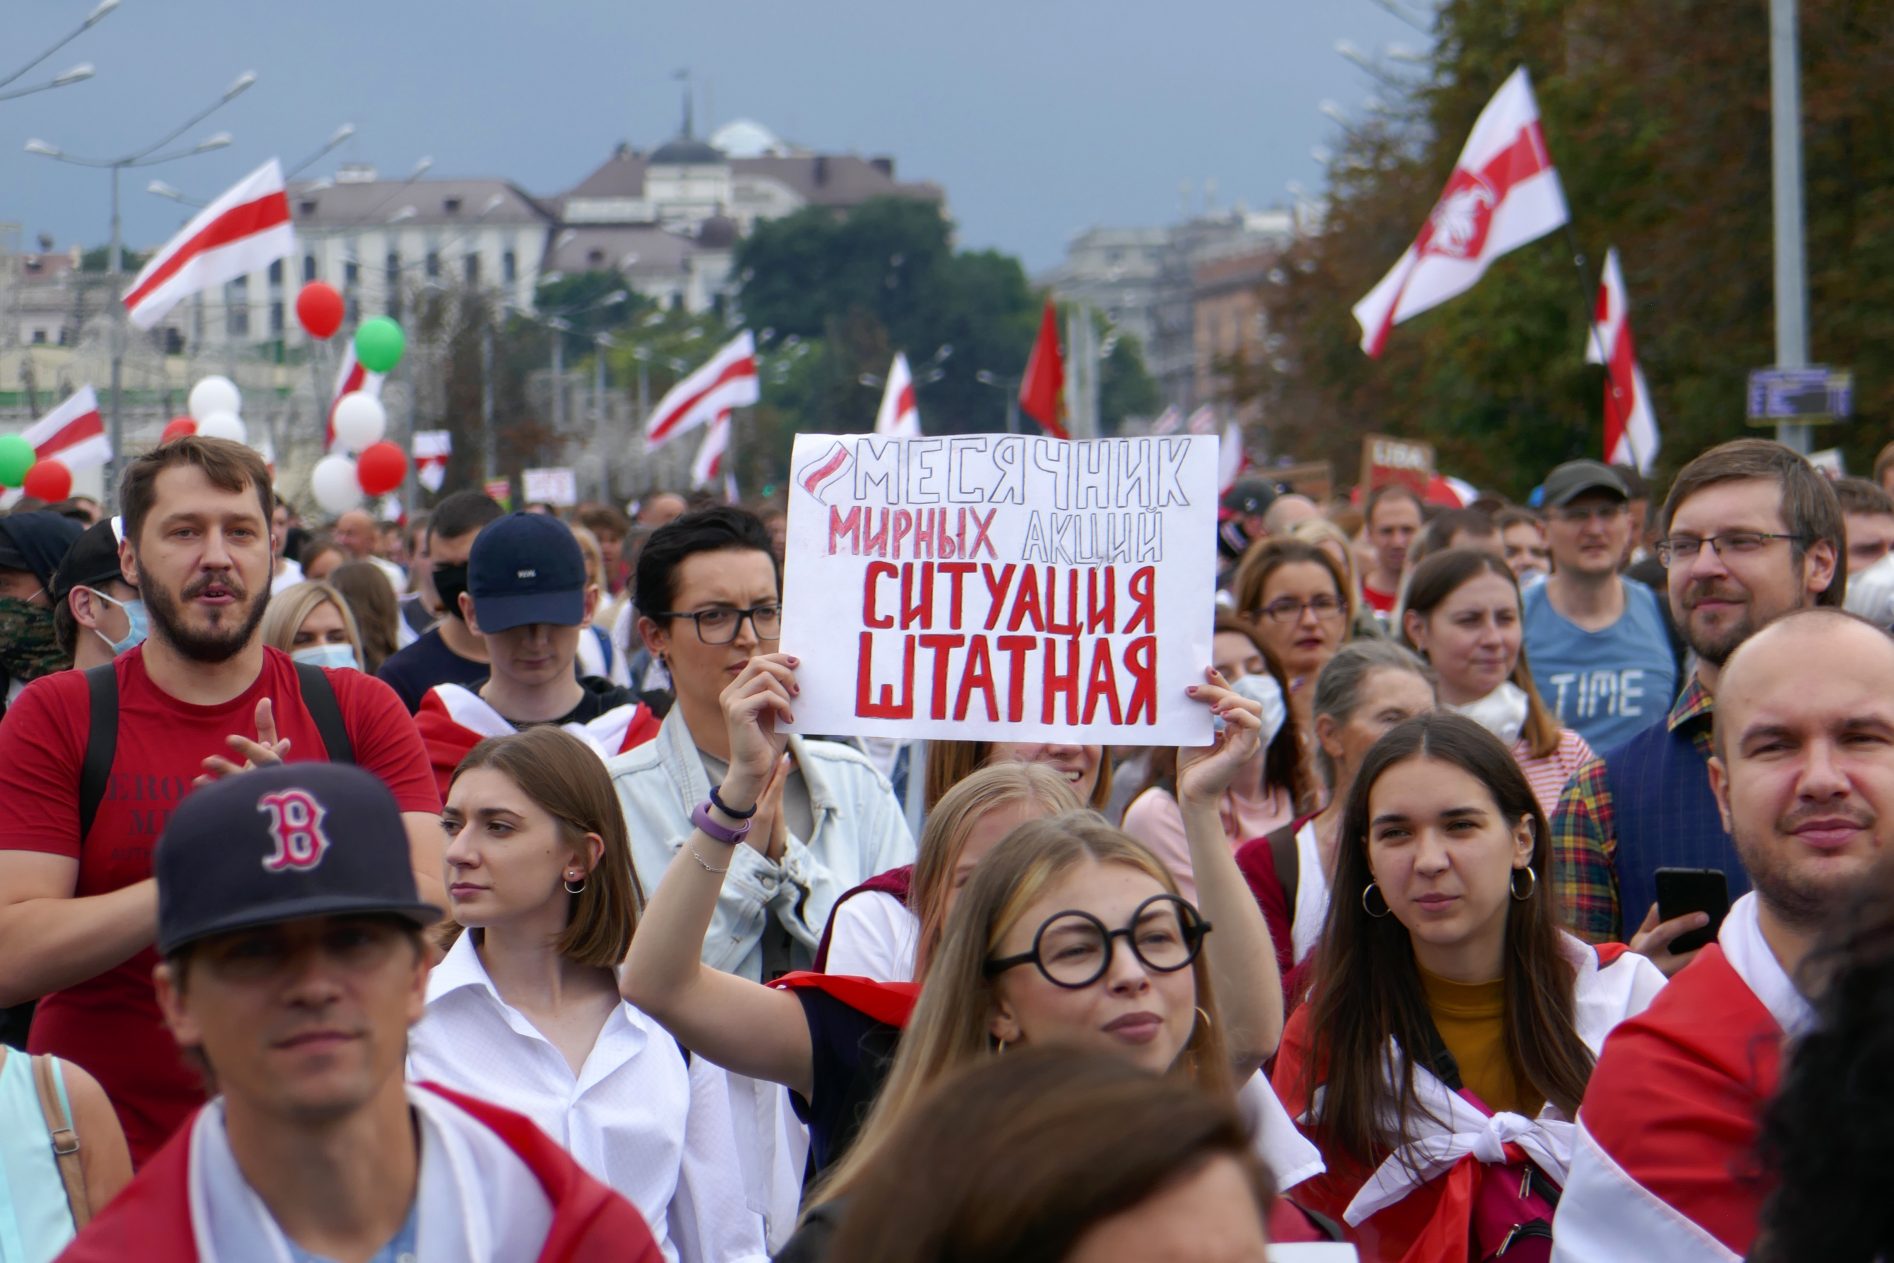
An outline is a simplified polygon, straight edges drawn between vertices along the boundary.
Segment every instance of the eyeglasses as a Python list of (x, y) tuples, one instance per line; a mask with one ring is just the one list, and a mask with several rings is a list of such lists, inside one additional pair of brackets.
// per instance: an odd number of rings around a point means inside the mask
[(1123, 938), (1138, 961), (1150, 972), (1173, 974), (1194, 962), (1211, 927), (1191, 904), (1176, 896), (1161, 893), (1144, 900), (1134, 911), (1129, 926), (1110, 930), (1097, 917), (1082, 911), (1057, 912), (1038, 928), (1030, 952), (988, 961), (983, 969), (989, 978), (1029, 962), (1053, 985), (1074, 990), (1088, 987), (1104, 976), (1110, 968), (1116, 939)]
[(1274, 601), (1257, 611), (1251, 611), (1252, 616), (1259, 614), (1279, 623), (1291, 623), (1299, 620), (1304, 610), (1313, 611), (1318, 619), (1338, 618), (1345, 610), (1345, 603), (1339, 596), (1319, 595), (1305, 601), (1286, 597)]
[(1552, 518), (1566, 524), (1583, 524), (1595, 519), (1601, 523), (1610, 523), (1626, 515), (1627, 505), (1615, 502), (1599, 505), (1558, 507), (1551, 511)]
[(652, 617), (665, 619), (686, 618), (693, 620), (699, 641), (708, 645), (721, 645), (733, 643), (742, 622), (748, 618), (758, 640), (776, 640), (780, 634), (782, 607), (779, 602), (742, 609), (722, 605), (694, 612), (663, 612)]
[(1805, 544), (1806, 537), (1792, 534), (1736, 531), (1708, 537), (1673, 536), (1657, 541), (1655, 551), (1660, 563), (1667, 567), (1678, 562), (1688, 562), (1696, 558), (1703, 546), (1707, 544), (1719, 558), (1745, 558), (1757, 555), (1772, 541), (1785, 540)]

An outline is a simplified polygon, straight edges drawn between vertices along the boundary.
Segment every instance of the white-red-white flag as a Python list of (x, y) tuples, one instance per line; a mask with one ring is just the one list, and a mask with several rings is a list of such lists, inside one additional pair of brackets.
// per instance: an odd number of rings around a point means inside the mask
[(1227, 423), (1220, 438), (1219, 449), (1219, 495), (1227, 493), (1235, 484), (1242, 471), (1249, 464), (1241, 430), (1235, 420)]
[(1604, 401), (1605, 432), (1604, 449), (1606, 463), (1630, 465), (1646, 475), (1651, 472), (1661, 442), (1647, 388), (1636, 355), (1628, 314), (1628, 298), (1617, 251), (1613, 246), (1606, 254), (1592, 337), (1588, 339), (1587, 362), (1604, 364), (1607, 370)]
[(761, 399), (753, 337), (747, 329), (718, 351), (709, 361), (672, 387), (660, 400), (645, 423), (646, 450), (655, 448), (676, 435), (713, 421), (720, 414), (736, 407), (753, 405)]
[(903, 352), (897, 352), (890, 367), (876, 419), (875, 433), (884, 436), (907, 438), (920, 438), (922, 434), (913, 379)]
[(693, 489), (713, 487), (723, 471), (724, 459), (728, 446), (731, 427), (731, 413), (726, 409), (707, 426), (704, 438), (693, 461), (691, 475)]
[(1443, 191), (1417, 237), (1390, 272), (1352, 310), (1363, 331), (1361, 347), (1369, 356), (1379, 356), (1392, 326), (1463, 293), (1477, 283), (1494, 260), (1568, 222), (1569, 214), (1560, 183), (1546, 145), (1527, 73), (1523, 66), (1511, 75), (1480, 114)]
[(281, 166), (274, 158), (208, 205), (154, 255), (122, 298), (134, 325), (145, 330), (158, 322), (183, 298), (259, 270), (295, 251), (296, 244)]
[(94, 389), (88, 383), (23, 432), (22, 436), (33, 446), (37, 460), (57, 459), (72, 471), (104, 465), (113, 456)]
[(1203, 405), (1192, 412), (1184, 424), (1187, 431), (1194, 435), (1209, 435), (1215, 431), (1217, 419), (1215, 411), (1208, 405)]
[(1152, 422), (1150, 433), (1155, 436), (1174, 434), (1183, 423), (1183, 415), (1180, 409), (1174, 405), (1169, 405)]
[(448, 460), (452, 450), (452, 438), (450, 430), (418, 430), (412, 436), (412, 454), (415, 462), (417, 482), (431, 493), (438, 493), (444, 484)]
[(336, 440), (333, 419), (336, 406), (345, 395), (359, 390), (379, 399), (386, 374), (369, 372), (357, 359), (352, 339), (346, 339), (343, 345), (343, 356), (326, 416), (324, 451), (333, 452)]

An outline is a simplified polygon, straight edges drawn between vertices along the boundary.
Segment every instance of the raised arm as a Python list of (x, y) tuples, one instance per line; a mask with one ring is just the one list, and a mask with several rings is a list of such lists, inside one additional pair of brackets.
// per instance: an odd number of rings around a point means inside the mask
[[(700, 951), (735, 849), (694, 827), (649, 900), (619, 976), (622, 997), (653, 1017), (696, 1054), (737, 1074), (782, 1083), (809, 1099), (814, 1084), (812, 1043), (801, 1003), (793, 995), (705, 966)], [(787, 737), (775, 729), (778, 717), (788, 719), (795, 688), (793, 660), (781, 654), (753, 657), (721, 695), (730, 735), (731, 762), (716, 796), (738, 812), (756, 804), (752, 826), (769, 833), (779, 817), (784, 778), (780, 774)], [(711, 806), (712, 820), (734, 830), (746, 822)]]
[(1220, 798), (1260, 747), (1261, 707), (1230, 690), (1221, 674), (1212, 669), (1191, 694), (1225, 722), (1211, 746), (1178, 749), (1177, 796), (1197, 886), (1199, 909), (1213, 927), (1204, 946), (1225, 1028), (1225, 1041), (1236, 1070), (1246, 1075), (1257, 1070), (1275, 1051), (1282, 1034), (1284, 1009), (1282, 983), (1267, 925), (1238, 867), (1220, 815)]

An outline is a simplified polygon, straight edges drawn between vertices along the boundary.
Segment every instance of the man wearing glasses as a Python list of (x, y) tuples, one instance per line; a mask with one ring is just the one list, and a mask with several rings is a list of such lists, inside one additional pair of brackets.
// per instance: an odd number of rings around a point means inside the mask
[(460, 760), (481, 740), (541, 724), (558, 724), (607, 758), (651, 739), (657, 733), (658, 718), (628, 689), (599, 677), (581, 677), (575, 670), (576, 651), (601, 598), (597, 586), (589, 582), (581, 546), (564, 523), (548, 515), (515, 512), (489, 524), (476, 535), (467, 561), (466, 590), (457, 596), (467, 629), (484, 639), (490, 670), (485, 680), (468, 685), (442, 683), (428, 690), (415, 717), (443, 796)]
[(1691, 914), (1658, 923), (1655, 872), (1664, 867), (1722, 870), (1732, 899), (1750, 890), (1748, 878), (1720, 818), (1708, 781), (1713, 697), (1723, 665), (1736, 648), (1765, 624), (1787, 612), (1816, 605), (1841, 607), (1845, 591), (1843, 516), (1836, 495), (1823, 475), (1790, 448), (1764, 439), (1742, 439), (1720, 445), (1692, 460), (1679, 474), (1662, 509), (1656, 553), (1665, 565), (1671, 611), (1696, 658), (1696, 667), (1667, 716), (1581, 766), (1562, 796), (1551, 827), (1564, 910), (1575, 931), (1595, 941), (1626, 938), (1670, 974), (1694, 956), (1669, 952), (1671, 939), (1705, 922)]
[(1654, 591), (1621, 575), (1618, 567), (1630, 541), (1629, 491), (1617, 471), (1594, 460), (1576, 460), (1557, 466), (1545, 480), (1546, 535), (1553, 568), (1545, 582), (1525, 592), (1523, 637), (1538, 693), (1564, 726), (1578, 732), (1595, 751), (1622, 744), (1664, 714), (1676, 694), (1678, 668)]

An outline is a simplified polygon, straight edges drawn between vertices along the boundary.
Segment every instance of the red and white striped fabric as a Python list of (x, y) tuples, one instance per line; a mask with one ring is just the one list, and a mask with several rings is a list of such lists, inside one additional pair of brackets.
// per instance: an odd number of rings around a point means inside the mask
[(1150, 433), (1155, 436), (1163, 436), (1175, 433), (1183, 423), (1183, 413), (1174, 404), (1165, 408), (1152, 423)]
[(907, 438), (920, 438), (922, 434), (913, 379), (903, 352), (897, 352), (890, 367), (876, 419), (875, 433), (883, 436)]
[(74, 471), (103, 465), (111, 459), (112, 451), (105, 430), (94, 388), (88, 383), (21, 434), (33, 446), (37, 460), (56, 459)]
[(717, 416), (707, 428), (704, 439), (693, 461), (691, 476), (693, 489), (714, 486), (723, 469), (723, 459), (728, 447), (731, 425), (731, 413), (726, 410)]
[(142, 330), (154, 326), (183, 298), (258, 270), (294, 252), (296, 242), (280, 163), (274, 158), (213, 201), (152, 257), (123, 298), (133, 324)]
[(1616, 247), (1607, 251), (1598, 299), (1593, 336), (1588, 340), (1587, 361), (1606, 365), (1604, 453), (1606, 463), (1631, 465), (1647, 475), (1653, 468), (1660, 441), (1648, 390), (1636, 357), (1628, 313), (1628, 298)]
[(1217, 420), (1215, 412), (1208, 404), (1193, 410), (1185, 423), (1186, 430), (1192, 435), (1209, 435), (1215, 432)]
[[(442, 797), (446, 796), (455, 770), (468, 752), (484, 738), (511, 735), (516, 728), (476, 692), (457, 684), (440, 684), (427, 691), (414, 719), (428, 754)], [(573, 722), (560, 725), (561, 729), (585, 743), (603, 761), (651, 740), (659, 729), (659, 720), (643, 702), (619, 705), (585, 723)]]
[(747, 329), (718, 351), (707, 363), (676, 384), (662, 397), (645, 424), (646, 450), (656, 448), (673, 436), (714, 420), (716, 416), (736, 407), (753, 405), (761, 399), (753, 337)]
[(1478, 118), (1446, 186), (1418, 236), (1389, 273), (1352, 310), (1363, 331), (1362, 350), (1378, 357), (1393, 326), (1463, 293), (1479, 281), (1493, 260), (1567, 222), (1569, 216), (1559, 179), (1548, 152), (1526, 69), (1521, 67), (1508, 78)]
[(452, 451), (451, 431), (446, 430), (415, 431), (412, 441), (412, 454), (415, 461), (417, 482), (431, 493), (438, 493), (445, 481), (447, 463)]
[(343, 356), (325, 422), (325, 452), (334, 451), (336, 439), (333, 422), (335, 407), (345, 395), (361, 390), (379, 399), (386, 374), (369, 372), (357, 359), (352, 339), (344, 339)]
[(1228, 493), (1233, 487), (1244, 468), (1249, 464), (1241, 430), (1237, 423), (1233, 421), (1226, 424), (1220, 439), (1219, 452), (1219, 495)]

